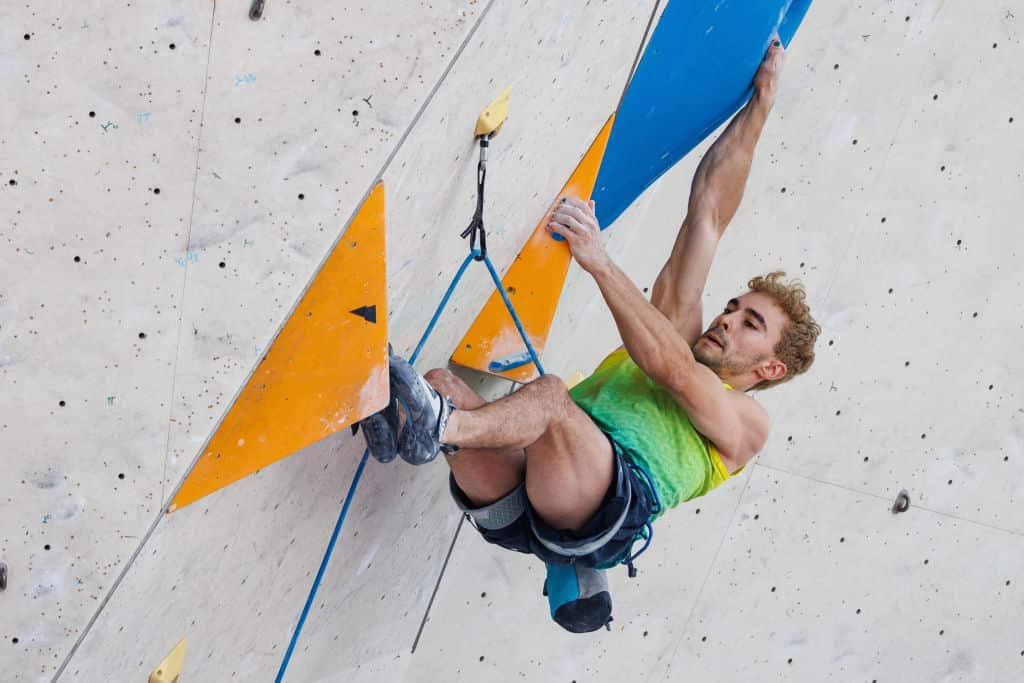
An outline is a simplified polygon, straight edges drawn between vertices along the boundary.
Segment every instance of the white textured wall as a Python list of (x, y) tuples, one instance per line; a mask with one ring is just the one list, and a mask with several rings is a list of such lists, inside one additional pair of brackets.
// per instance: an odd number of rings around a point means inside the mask
[[(404, 2), (299, 4), (268, 0), (265, 20), (249, 22), (246, 3), (188, 1), (130, 6), (68, 2), (0, 8), (0, 447), (7, 476), (0, 478), (0, 560), (10, 565), (10, 587), (0, 595), (0, 679), (48, 681), (110, 595), (60, 680), (140, 681), (183, 635), (190, 639), (184, 681), (270, 680), (276, 670), (362, 450), (362, 438), (339, 433), (161, 521), (113, 595), (111, 586), (376, 177), (386, 181), (392, 342), (409, 352), (467, 249), (458, 236), (475, 207), (474, 116), (506, 85), (513, 85), (511, 117), (492, 148), (486, 214), (494, 263), (507, 267), (617, 101), (654, 2)], [(636, 582), (614, 571), (614, 632), (573, 637), (547, 617), (540, 561), (494, 549), (463, 527), (417, 650), (409, 653), (459, 520), (447, 493), (445, 468), (370, 463), (289, 671), (291, 681), (849, 680), (1010, 681), (1024, 677), (1019, 484), (1024, 474), (1024, 404), (1015, 385), (1020, 376), (1024, 127), (1024, 13), (1009, 3), (816, 2), (793, 44), (776, 108), (762, 138), (742, 208), (722, 243), (705, 295), (706, 320), (752, 276), (781, 268), (805, 281), (822, 332), (812, 373), (759, 397), (774, 417), (769, 445), (738, 479), (660, 520)], [(681, 220), (690, 179), (704, 144), (640, 199), (608, 235), (609, 250), (642, 288), (651, 286)], [(557, 374), (590, 369), (618, 343), (613, 322), (590, 279), (573, 266), (544, 361)], [(486, 298), (490, 283), (479, 265), (464, 281), (420, 366), (442, 363)], [(909, 489), (913, 507), (901, 516), (888, 512), (899, 489)], [(496, 396), (504, 383), (487, 379), (481, 387)]]

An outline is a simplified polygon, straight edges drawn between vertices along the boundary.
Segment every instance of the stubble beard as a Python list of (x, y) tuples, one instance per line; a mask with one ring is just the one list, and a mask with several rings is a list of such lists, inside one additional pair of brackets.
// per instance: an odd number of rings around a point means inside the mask
[(752, 362), (747, 359), (737, 359), (726, 356), (723, 350), (717, 347), (719, 353), (715, 354), (699, 347), (693, 347), (694, 359), (705, 365), (721, 378), (725, 375), (736, 376), (744, 374), (753, 368), (760, 361)]

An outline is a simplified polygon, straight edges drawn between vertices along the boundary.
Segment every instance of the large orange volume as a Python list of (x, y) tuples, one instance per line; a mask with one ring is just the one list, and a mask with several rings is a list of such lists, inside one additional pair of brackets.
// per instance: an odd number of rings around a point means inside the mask
[(170, 513), (300, 450), (383, 408), (389, 400), (388, 378), (384, 185), (377, 183), (274, 341), (181, 485), (168, 508)]
[[(568, 270), (571, 254), (567, 242), (555, 240), (546, 229), (549, 218), (562, 196), (575, 196), (585, 200), (590, 198), (603, 157), (614, 119), (614, 113), (608, 120), (560, 193), (553, 202), (502, 280), (503, 287), (518, 314), (529, 339), (539, 355), (543, 352)], [(527, 349), (499, 293), (495, 290), (450, 358), (453, 363), (521, 382), (529, 381), (539, 376), (533, 362), (506, 371), (494, 371), (492, 364), (521, 354)]]

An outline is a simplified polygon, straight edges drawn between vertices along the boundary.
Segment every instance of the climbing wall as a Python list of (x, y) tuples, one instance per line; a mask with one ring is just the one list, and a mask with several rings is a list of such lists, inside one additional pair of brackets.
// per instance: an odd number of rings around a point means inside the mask
[[(0, 561), (9, 567), (8, 587), (0, 593), (0, 680), (11, 681), (144, 681), (185, 637), (184, 681), (272, 680), (278, 669), (364, 447), (337, 416), (323, 437), (169, 514), (163, 513), (285, 330), (381, 179), (385, 202), (387, 313), (377, 318), (398, 352), (410, 353), (467, 250), (459, 236), (474, 209), (477, 150), (471, 134), (479, 110), (511, 84), (511, 113), (490, 154), (486, 213), (491, 258), (504, 274), (615, 108), (649, 20), (665, 3), (348, 2), (307, 5), (267, 0), (262, 20), (249, 20), (247, 3), (180, 1), (150, 6), (62, 3), (0, 8), (5, 104), (0, 109), (0, 443), (8, 475), (0, 480)], [(1024, 676), (1017, 616), (1024, 605), (1019, 485), (1024, 472), (1024, 410), (1013, 378), (1021, 376), (1019, 308), (1024, 141), (1022, 13), (1006, 3), (815, 3), (792, 45), (777, 104), (758, 149), (743, 205), (721, 244), (704, 297), (706, 321), (753, 276), (781, 268), (804, 282), (823, 331), (811, 373), (758, 397), (774, 418), (769, 444), (742, 476), (660, 519), (636, 581), (613, 572), (613, 630), (580, 637), (561, 632), (548, 618), (539, 561), (486, 546), (460, 518), (447, 494), (446, 467), (367, 464), (285, 681), (879, 680), (1011, 681)], [(642, 289), (650, 290), (682, 219), (690, 180), (706, 141), (639, 198), (606, 234), (610, 253)], [(564, 376), (591, 369), (620, 342), (591, 279), (572, 264), (543, 356), (548, 370)], [(423, 353), (420, 369), (444, 364), (492, 293), (485, 269), (473, 266)], [(489, 398), (508, 392), (508, 382), (459, 370)], [(912, 507), (894, 516), (891, 502), (905, 488)]]

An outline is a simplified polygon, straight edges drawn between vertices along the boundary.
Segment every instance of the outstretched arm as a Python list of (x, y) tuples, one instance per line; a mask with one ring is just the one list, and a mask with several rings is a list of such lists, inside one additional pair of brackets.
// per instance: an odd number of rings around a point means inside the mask
[(756, 145), (774, 100), (784, 55), (782, 46), (773, 44), (769, 49), (754, 79), (754, 94), (708, 151), (697, 168), (692, 184), (687, 213), (669, 258), (654, 284), (651, 301), (673, 324), (691, 346), (700, 336), (702, 329), (701, 297), (719, 240), (738, 209), (749, 173)]

